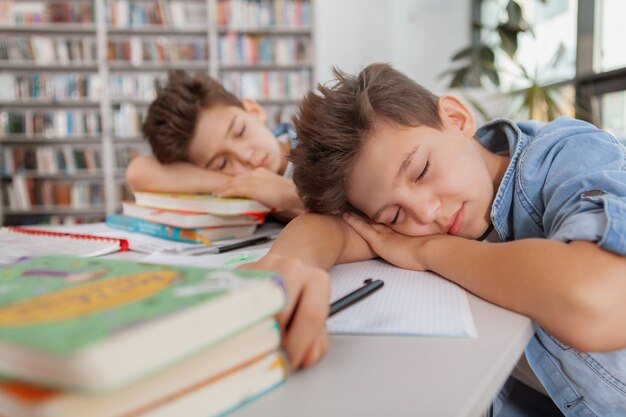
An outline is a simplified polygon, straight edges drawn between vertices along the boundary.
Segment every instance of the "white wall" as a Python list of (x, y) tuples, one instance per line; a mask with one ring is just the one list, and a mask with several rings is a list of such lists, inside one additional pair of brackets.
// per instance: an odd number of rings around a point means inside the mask
[(315, 0), (315, 30), (316, 80), (321, 82), (331, 79), (331, 67), (334, 65), (345, 71), (355, 73), (368, 64), (374, 62), (388, 62), (420, 83), (438, 93), (445, 91), (446, 82), (438, 78), (439, 74), (450, 66), (450, 57), (458, 50), (469, 43), (471, 27), (471, 0)]

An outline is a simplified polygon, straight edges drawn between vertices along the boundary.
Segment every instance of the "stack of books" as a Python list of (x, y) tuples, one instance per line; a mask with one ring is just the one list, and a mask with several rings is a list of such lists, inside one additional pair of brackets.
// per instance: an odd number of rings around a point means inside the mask
[(286, 358), (279, 348), (281, 331), (273, 317), (285, 304), (285, 292), (280, 278), (270, 271), (239, 271), (153, 265), (124, 261), (49, 255), (15, 263), (0, 270), (0, 415), (15, 417), (77, 417), (166, 416), (205, 417), (224, 414), (248, 402), (283, 382), (287, 374)]
[(131, 232), (136, 232), (167, 239), (191, 243), (201, 243), (212, 245), (214, 241), (223, 239), (248, 237), (255, 232), (257, 225), (263, 223), (266, 215), (271, 209), (254, 200), (237, 198), (218, 198), (208, 195), (175, 194), (140, 192), (134, 192), (135, 203), (124, 202), (122, 214), (114, 214), (107, 216), (106, 224), (111, 227)]

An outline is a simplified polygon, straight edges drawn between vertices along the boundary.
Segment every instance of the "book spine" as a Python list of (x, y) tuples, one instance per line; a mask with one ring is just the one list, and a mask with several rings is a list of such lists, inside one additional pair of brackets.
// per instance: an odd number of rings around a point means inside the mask
[(151, 222), (146, 220), (118, 214), (112, 214), (107, 216), (106, 221), (107, 225), (114, 228), (130, 232), (140, 233), (160, 238), (182, 242), (193, 243), (203, 243), (211, 246), (211, 241), (198, 234), (193, 230), (180, 228)]

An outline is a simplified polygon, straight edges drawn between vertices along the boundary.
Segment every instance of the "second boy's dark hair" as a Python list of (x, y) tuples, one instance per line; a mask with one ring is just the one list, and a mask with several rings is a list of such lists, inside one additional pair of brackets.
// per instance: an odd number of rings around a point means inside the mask
[(310, 92), (304, 97), (293, 120), (300, 144), (289, 154), (294, 166), (293, 179), (297, 186), (299, 195), (307, 209), (313, 212), (337, 215), (352, 209), (345, 196), (348, 178), (363, 143), (379, 121), (391, 122), (401, 126), (417, 126), (424, 125), (438, 129), (443, 128), (437, 107), (438, 97), (388, 64), (370, 64), (355, 77), (333, 67), (335, 82), (328, 87), (318, 83), (317, 92)]
[(219, 105), (243, 107), (241, 101), (222, 86), (219, 82), (205, 74), (201, 73), (192, 75), (182, 71), (174, 71), (169, 73), (169, 79), (167, 85), (159, 91), (156, 98), (149, 107), (147, 115), (142, 127), (142, 133), (150, 143), (154, 155), (162, 164), (180, 161), (189, 161), (188, 152), (191, 139), (195, 133), (196, 125), (201, 111)]

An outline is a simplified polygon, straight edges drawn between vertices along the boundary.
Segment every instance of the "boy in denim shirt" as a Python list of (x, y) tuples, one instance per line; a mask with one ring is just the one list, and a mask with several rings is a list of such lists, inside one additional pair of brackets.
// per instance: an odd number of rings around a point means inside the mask
[[(336, 84), (306, 95), (294, 120), (300, 144), (290, 157), (295, 166), (294, 179), (306, 208), (313, 212), (299, 217), (287, 226), (265, 258), (250, 267), (277, 268), (289, 258), (324, 270), (337, 263), (380, 257), (402, 268), (434, 271), (489, 301), (531, 317), (536, 322), (536, 332), (525, 352), (532, 371), (529, 384), (546, 393), (566, 416), (626, 416), (626, 212), (626, 149), (613, 136), (585, 122), (562, 117), (548, 124), (496, 120), (477, 130), (470, 110), (453, 96), (437, 97), (386, 64), (372, 64), (355, 77), (335, 70)], [(300, 344), (289, 356), (309, 364), (319, 359), (328, 347), (324, 326), (312, 326), (299, 332)], [(323, 315), (327, 306), (317, 305)]]

